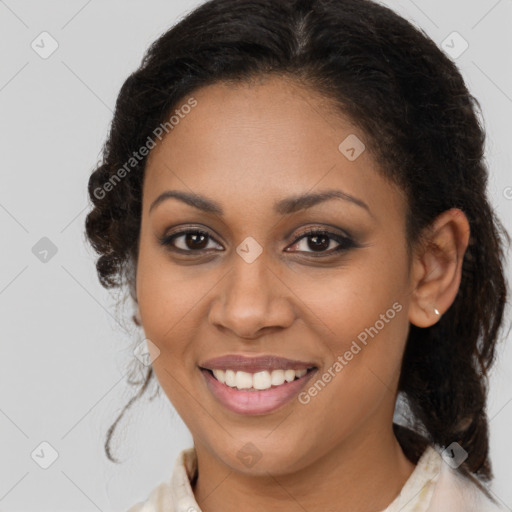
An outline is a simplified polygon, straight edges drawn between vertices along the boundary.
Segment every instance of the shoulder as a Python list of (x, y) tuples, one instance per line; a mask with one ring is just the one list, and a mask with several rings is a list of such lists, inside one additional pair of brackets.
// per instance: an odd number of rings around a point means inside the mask
[(139, 502), (132, 506), (127, 512), (175, 512), (174, 504), (172, 499), (170, 485), (166, 482), (162, 482), (152, 490), (145, 501)]
[(194, 448), (187, 448), (180, 452), (175, 462), (171, 478), (166, 482), (162, 482), (153, 489), (144, 501), (139, 502), (132, 506), (127, 512), (176, 512), (179, 510), (193, 510), (199, 512), (200, 510), (195, 500), (191, 485), (191, 481), (195, 475), (197, 468), (197, 461)]
[(498, 504), (494, 503), (485, 493), (480, 490), (476, 484), (466, 477), (465, 477), (446, 463), (442, 463), (440, 473), (433, 493), (428, 512), (503, 512), (505, 509)]

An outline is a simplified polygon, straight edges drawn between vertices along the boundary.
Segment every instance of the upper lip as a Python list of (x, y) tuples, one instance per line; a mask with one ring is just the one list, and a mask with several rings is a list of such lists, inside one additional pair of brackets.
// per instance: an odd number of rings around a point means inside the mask
[(253, 373), (266, 370), (270, 372), (274, 370), (283, 369), (283, 370), (292, 369), (307, 369), (316, 367), (315, 363), (289, 359), (271, 355), (252, 357), (248, 357), (240, 355), (225, 355), (205, 361), (199, 365), (201, 368), (210, 370), (219, 369), (225, 370), (229, 369), (235, 371), (245, 371), (249, 373)]

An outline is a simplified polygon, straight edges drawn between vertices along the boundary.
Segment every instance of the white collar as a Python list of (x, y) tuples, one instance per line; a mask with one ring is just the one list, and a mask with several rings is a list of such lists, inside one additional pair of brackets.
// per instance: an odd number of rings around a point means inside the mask
[[(505, 510), (491, 503), (472, 482), (458, 474), (455, 470), (442, 461), (441, 455), (430, 445), (421, 456), (415, 468), (395, 499), (383, 512), (497, 512)], [(146, 502), (135, 505), (127, 512), (202, 512), (194, 496), (190, 480), (195, 477), (197, 470), (197, 459), (194, 447), (182, 450), (177, 457), (170, 480), (162, 483), (151, 492)]]

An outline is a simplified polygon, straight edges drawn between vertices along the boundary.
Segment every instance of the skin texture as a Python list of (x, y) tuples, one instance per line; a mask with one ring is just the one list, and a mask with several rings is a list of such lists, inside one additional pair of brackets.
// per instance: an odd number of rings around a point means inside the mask
[[(368, 150), (351, 162), (337, 148), (350, 133), (364, 141), (365, 134), (338, 115), (326, 99), (290, 80), (275, 77), (237, 86), (216, 83), (193, 93), (198, 105), (151, 151), (146, 168), (136, 285), (140, 314), (145, 334), (161, 351), (153, 363), (158, 382), (192, 433), (198, 459), (199, 476), (193, 491), (204, 512), (320, 510), (381, 511), (394, 500), (414, 468), (393, 436), (392, 423), (401, 360), (410, 323), (426, 328), (438, 321), (434, 306), (443, 314), (452, 304), (459, 286), (462, 259), (469, 239), (469, 224), (461, 210), (449, 210), (438, 217), (429, 232), (430, 243), (416, 247), (409, 258), (405, 240), (406, 198), (400, 189), (382, 177)], [(293, 400), (272, 413), (254, 416), (238, 415), (222, 407), (208, 389), (198, 365), (213, 357), (230, 354), (253, 356), (271, 354), (315, 363), (321, 376), (361, 333), (374, 324), (397, 302), (402, 308), (307, 405)], [(370, 211), (346, 200), (332, 199), (286, 216), (273, 211), (274, 202), (289, 196), (332, 189), (341, 190), (367, 203)], [(151, 203), (165, 190), (177, 190), (205, 195), (223, 206), (224, 216), (206, 213), (175, 199), (164, 200), (150, 212)], [(190, 253), (175, 254), (158, 239), (188, 227), (204, 230), (211, 235), (202, 254), (186, 245), (186, 236), (175, 239), (174, 244)], [(349, 233), (357, 246), (321, 257), (340, 245), (333, 239), (317, 252), (303, 235), (307, 228), (326, 229), (336, 234)], [(235, 250), (248, 237), (254, 238), (264, 251), (249, 264)], [(262, 456), (249, 468), (236, 455), (250, 441)]]

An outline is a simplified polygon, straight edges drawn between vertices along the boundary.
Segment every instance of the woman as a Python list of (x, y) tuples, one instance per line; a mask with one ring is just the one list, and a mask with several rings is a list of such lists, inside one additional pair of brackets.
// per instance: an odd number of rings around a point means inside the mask
[[(135, 400), (145, 392), (153, 375), (192, 433), (194, 446), (181, 451), (170, 478), (129, 511), (230, 511), (234, 510), (381, 511), (499, 511), (488, 485), (492, 477), (485, 410), (487, 374), (494, 357), (507, 292), (503, 269), (503, 238), (509, 238), (486, 198), (487, 170), (483, 161), (484, 133), (476, 116), (476, 105), (455, 65), (419, 30), (387, 8), (367, 0), (211, 0), (195, 10), (152, 44), (139, 69), (123, 83), (102, 162), (90, 177), (89, 192), (94, 206), (86, 221), (87, 236), (99, 254), (98, 275), (104, 287), (127, 286), (138, 308), (134, 321), (143, 328), (148, 352), (146, 378)], [(404, 424), (393, 423), (397, 398), (406, 406)]]

